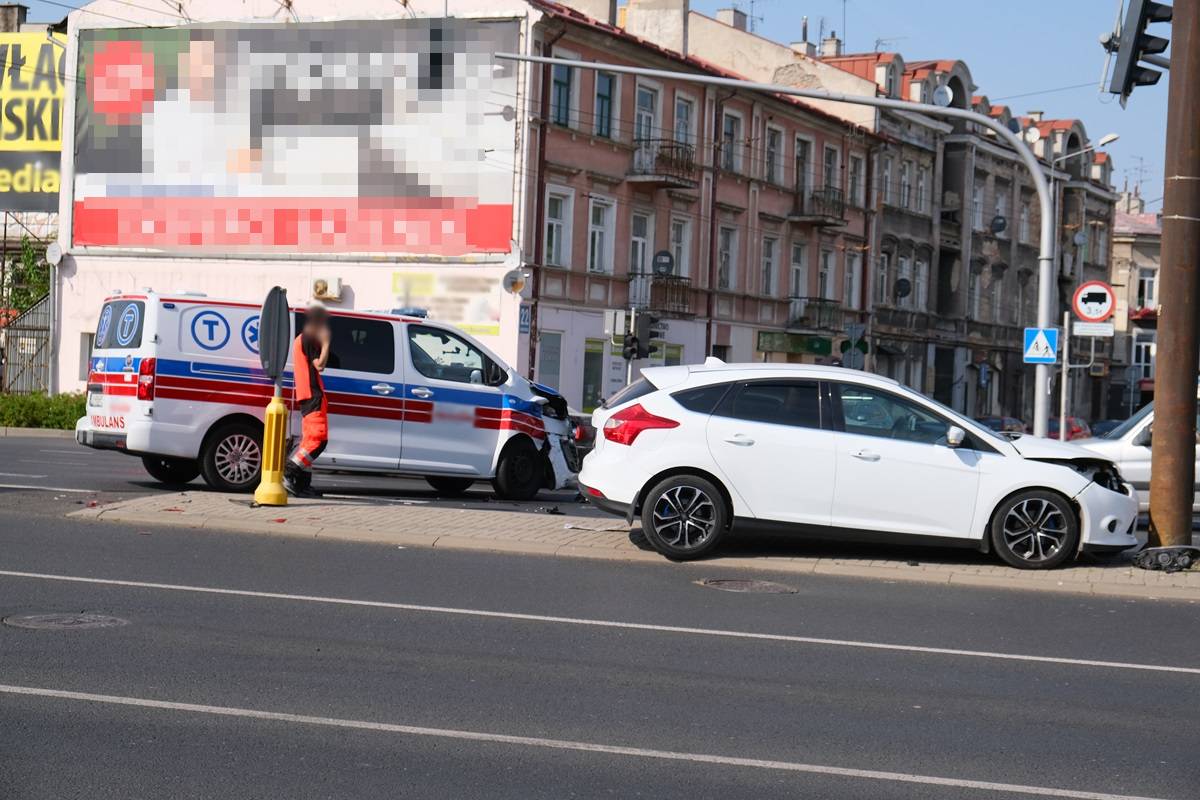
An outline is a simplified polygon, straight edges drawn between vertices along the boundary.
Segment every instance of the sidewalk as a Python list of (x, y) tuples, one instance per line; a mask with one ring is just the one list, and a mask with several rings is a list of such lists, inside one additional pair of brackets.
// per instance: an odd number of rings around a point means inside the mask
[[(457, 501), (338, 496), (312, 500), (292, 500), (283, 508), (252, 508), (249, 496), (189, 491), (157, 494), (75, 512), (74, 516), (117, 522), (132, 529), (139, 525), (175, 525), (195, 528), (395, 545), (648, 562), (672, 568), (671, 563), (651, 550), (635, 524), (631, 532), (622, 520), (580, 503), (547, 501), (543, 504), (476, 500)], [(776, 537), (733, 537), (720, 556), (703, 563), (722, 567), (808, 574), (1077, 593), (1110, 596), (1200, 601), (1200, 570), (1168, 574), (1132, 568), (1127, 560), (1083, 560), (1070, 567), (1044, 572), (1018, 571), (974, 551), (819, 544)]]

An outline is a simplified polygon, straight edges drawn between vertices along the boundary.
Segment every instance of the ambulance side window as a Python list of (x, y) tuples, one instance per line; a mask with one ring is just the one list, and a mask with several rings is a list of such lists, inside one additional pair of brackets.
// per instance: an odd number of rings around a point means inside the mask
[(493, 386), (502, 384), (507, 378), (505, 370), (468, 342), (452, 333), (438, 328), (409, 324), (408, 337), (413, 364), (418, 373), (428, 378), (465, 383), (480, 383)]
[[(395, 343), (394, 330), (390, 321), (347, 317), (332, 315), (330, 319), (331, 343), (327, 368), (390, 375), (395, 373)], [(304, 326), (306, 315), (302, 312), (295, 312), (295, 330), (298, 334)]]

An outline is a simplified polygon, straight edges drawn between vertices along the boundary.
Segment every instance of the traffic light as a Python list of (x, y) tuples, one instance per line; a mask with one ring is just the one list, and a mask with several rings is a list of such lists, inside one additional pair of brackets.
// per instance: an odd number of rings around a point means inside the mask
[(1117, 55), (1116, 63), (1110, 83), (1109, 92), (1120, 96), (1123, 106), (1132, 91), (1138, 86), (1155, 85), (1161, 77), (1161, 71), (1142, 66), (1140, 62), (1145, 61), (1164, 69), (1168, 67), (1167, 61), (1160, 56), (1168, 47), (1169, 39), (1148, 33), (1144, 30), (1149, 24), (1171, 22), (1173, 14), (1172, 6), (1151, 0), (1130, 0), (1122, 26), (1119, 31), (1103, 37), (1102, 43), (1106, 50)]
[(653, 339), (662, 337), (665, 333), (665, 326), (661, 320), (646, 313), (636, 315), (635, 322), (635, 333), (633, 337), (637, 359), (644, 359), (657, 352), (658, 348), (650, 344)]
[(626, 360), (633, 360), (640, 357), (638, 354), (639, 352), (638, 338), (632, 334), (625, 334), (623, 338), (622, 356)]

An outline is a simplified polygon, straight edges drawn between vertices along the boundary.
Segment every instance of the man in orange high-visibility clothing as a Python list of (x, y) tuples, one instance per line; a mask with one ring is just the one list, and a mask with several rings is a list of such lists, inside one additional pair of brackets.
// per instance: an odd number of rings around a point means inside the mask
[(317, 300), (308, 305), (304, 327), (293, 344), (293, 366), (296, 400), (302, 415), (302, 437), (299, 445), (292, 454), (285, 468), (284, 485), (288, 492), (295, 496), (319, 496), (311, 487), (311, 470), (313, 463), (324, 450), (328, 442), (327, 403), (321, 373), (325, 369), (330, 353), (330, 332), (327, 308)]

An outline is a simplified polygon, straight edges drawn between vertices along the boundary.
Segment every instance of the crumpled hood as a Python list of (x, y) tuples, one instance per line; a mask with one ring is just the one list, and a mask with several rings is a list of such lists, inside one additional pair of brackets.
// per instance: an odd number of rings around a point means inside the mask
[(1070, 442), (1062, 442), (1056, 439), (1040, 438), (1029, 435), (1024, 435), (1010, 442), (1022, 457), (1029, 459), (1064, 459), (1097, 458), (1097, 454)]

